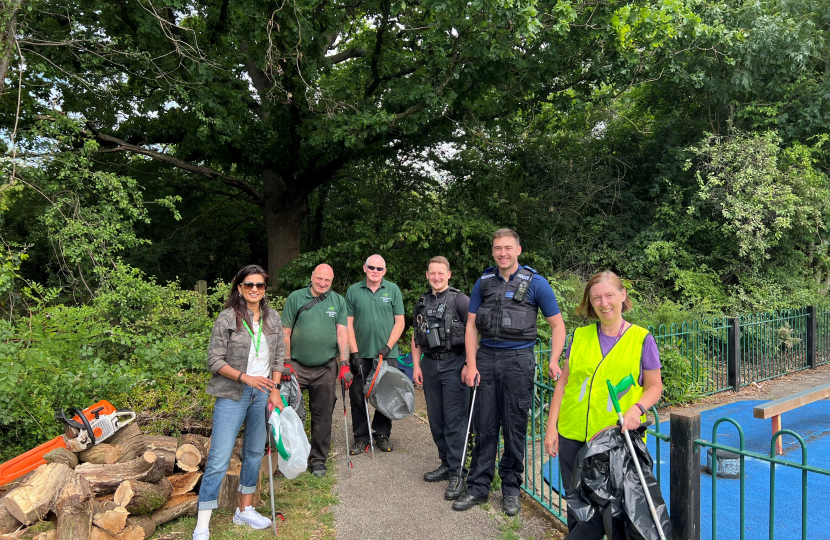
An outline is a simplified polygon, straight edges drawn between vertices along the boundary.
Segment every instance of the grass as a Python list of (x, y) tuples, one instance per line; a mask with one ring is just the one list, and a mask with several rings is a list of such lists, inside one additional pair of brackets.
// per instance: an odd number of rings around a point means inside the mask
[[(307, 472), (292, 481), (281, 477), (275, 480), (275, 508), (285, 516), (285, 522), (277, 521), (280, 538), (290, 540), (319, 540), (335, 538), (333, 506), (337, 501), (333, 494), (333, 486), (335, 482), (333, 461), (326, 464), (330, 472), (324, 477), (318, 478)], [(212, 516), (210, 529), (211, 540), (229, 540), (233, 539), (250, 540), (273, 538), (273, 529), (253, 530), (249, 528), (237, 526), (232, 523), (233, 514), (226, 511), (215, 511)], [(189, 540), (196, 523), (196, 517), (185, 517), (161, 526), (151, 538), (156, 539), (166, 538), (178, 540)], [(261, 500), (257, 502), (257, 510), (263, 515), (270, 517), (270, 499), (267, 477), (263, 477)]]

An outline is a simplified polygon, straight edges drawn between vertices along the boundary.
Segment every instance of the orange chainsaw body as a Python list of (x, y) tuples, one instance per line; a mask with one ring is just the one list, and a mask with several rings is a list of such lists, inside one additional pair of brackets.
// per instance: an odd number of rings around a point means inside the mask
[[(61, 435), (0, 465), (0, 486), (4, 485), (13, 480), (37, 468), (46, 462), (42, 457), (56, 448), (69, 448), (74, 451), (79, 451), (78, 447), (72, 444), (74, 440), (69, 438), (65, 435)], [(91, 423), (95, 437), (95, 443), (100, 442), (110, 436), (118, 429), (129, 423), (134, 417), (134, 413), (130, 411), (119, 411), (108, 401), (102, 400), (82, 411), (87, 420)], [(119, 422), (118, 415), (133, 415), (128, 422)], [(76, 415), (72, 419), (80, 423), (80, 418)]]

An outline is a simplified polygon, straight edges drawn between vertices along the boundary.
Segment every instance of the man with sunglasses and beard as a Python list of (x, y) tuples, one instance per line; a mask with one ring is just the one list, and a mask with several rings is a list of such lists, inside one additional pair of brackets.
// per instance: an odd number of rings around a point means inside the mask
[[(327, 472), (326, 461), (331, 445), (332, 413), (336, 398), (335, 382), (344, 378), (348, 389), (352, 379), (349, 367), (346, 309), (345, 301), (342, 296), (330, 290), (333, 279), (333, 269), (327, 264), (320, 264), (313, 270), (310, 286), (294, 291), (288, 296), (282, 315), (282, 319), (286, 348), (286, 357), (291, 359), (291, 367), (296, 375), (301, 390), (308, 389), (311, 420), (311, 451), (309, 459), (312, 474), (322, 478)], [(340, 363), (338, 367), (338, 348)]]
[(363, 374), (368, 375), (373, 366), (373, 359), (377, 357), (397, 359), (398, 353), (397, 342), (403, 332), (405, 326), (402, 296), (397, 285), (384, 279), (386, 272), (386, 263), (380, 255), (375, 254), (369, 257), (363, 267), (366, 276), (364, 280), (351, 286), (346, 294), (348, 340), (350, 351), (351, 372), (357, 379), (350, 389), (354, 441), (350, 451), (351, 456), (368, 451), (370, 442), (369, 429), (373, 430), (373, 438), (380, 451), (391, 452), (393, 448), (390, 440), (392, 420), (376, 410), (370, 427), (368, 423), (359, 366), (362, 362)]

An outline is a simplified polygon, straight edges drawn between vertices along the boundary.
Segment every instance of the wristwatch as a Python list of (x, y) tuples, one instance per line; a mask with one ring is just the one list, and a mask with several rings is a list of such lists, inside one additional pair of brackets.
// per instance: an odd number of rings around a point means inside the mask
[(281, 390), (281, 381), (280, 383), (276, 383), (274, 387), (278, 390)]

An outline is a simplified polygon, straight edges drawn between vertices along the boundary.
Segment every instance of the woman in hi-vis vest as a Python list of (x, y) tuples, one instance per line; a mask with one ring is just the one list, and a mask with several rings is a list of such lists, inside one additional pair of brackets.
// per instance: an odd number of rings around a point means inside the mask
[[(606, 380), (616, 384), (630, 373), (637, 383), (618, 396), (624, 419), (623, 431), (636, 429), (645, 418), (645, 412), (659, 401), (662, 389), (659, 353), (654, 337), (645, 329), (625, 321), (622, 315), (631, 308), (632, 304), (619, 277), (611, 271), (595, 274), (587, 283), (577, 314), (598, 320), (597, 324), (575, 329), (572, 343), (565, 351), (566, 361), (552, 397), (544, 449), (551, 456), (559, 458), (565, 492), (570, 494), (572, 473), (577, 453), (597, 432), (619, 421), (611, 403)], [(569, 529), (576, 525), (569, 515)]]

